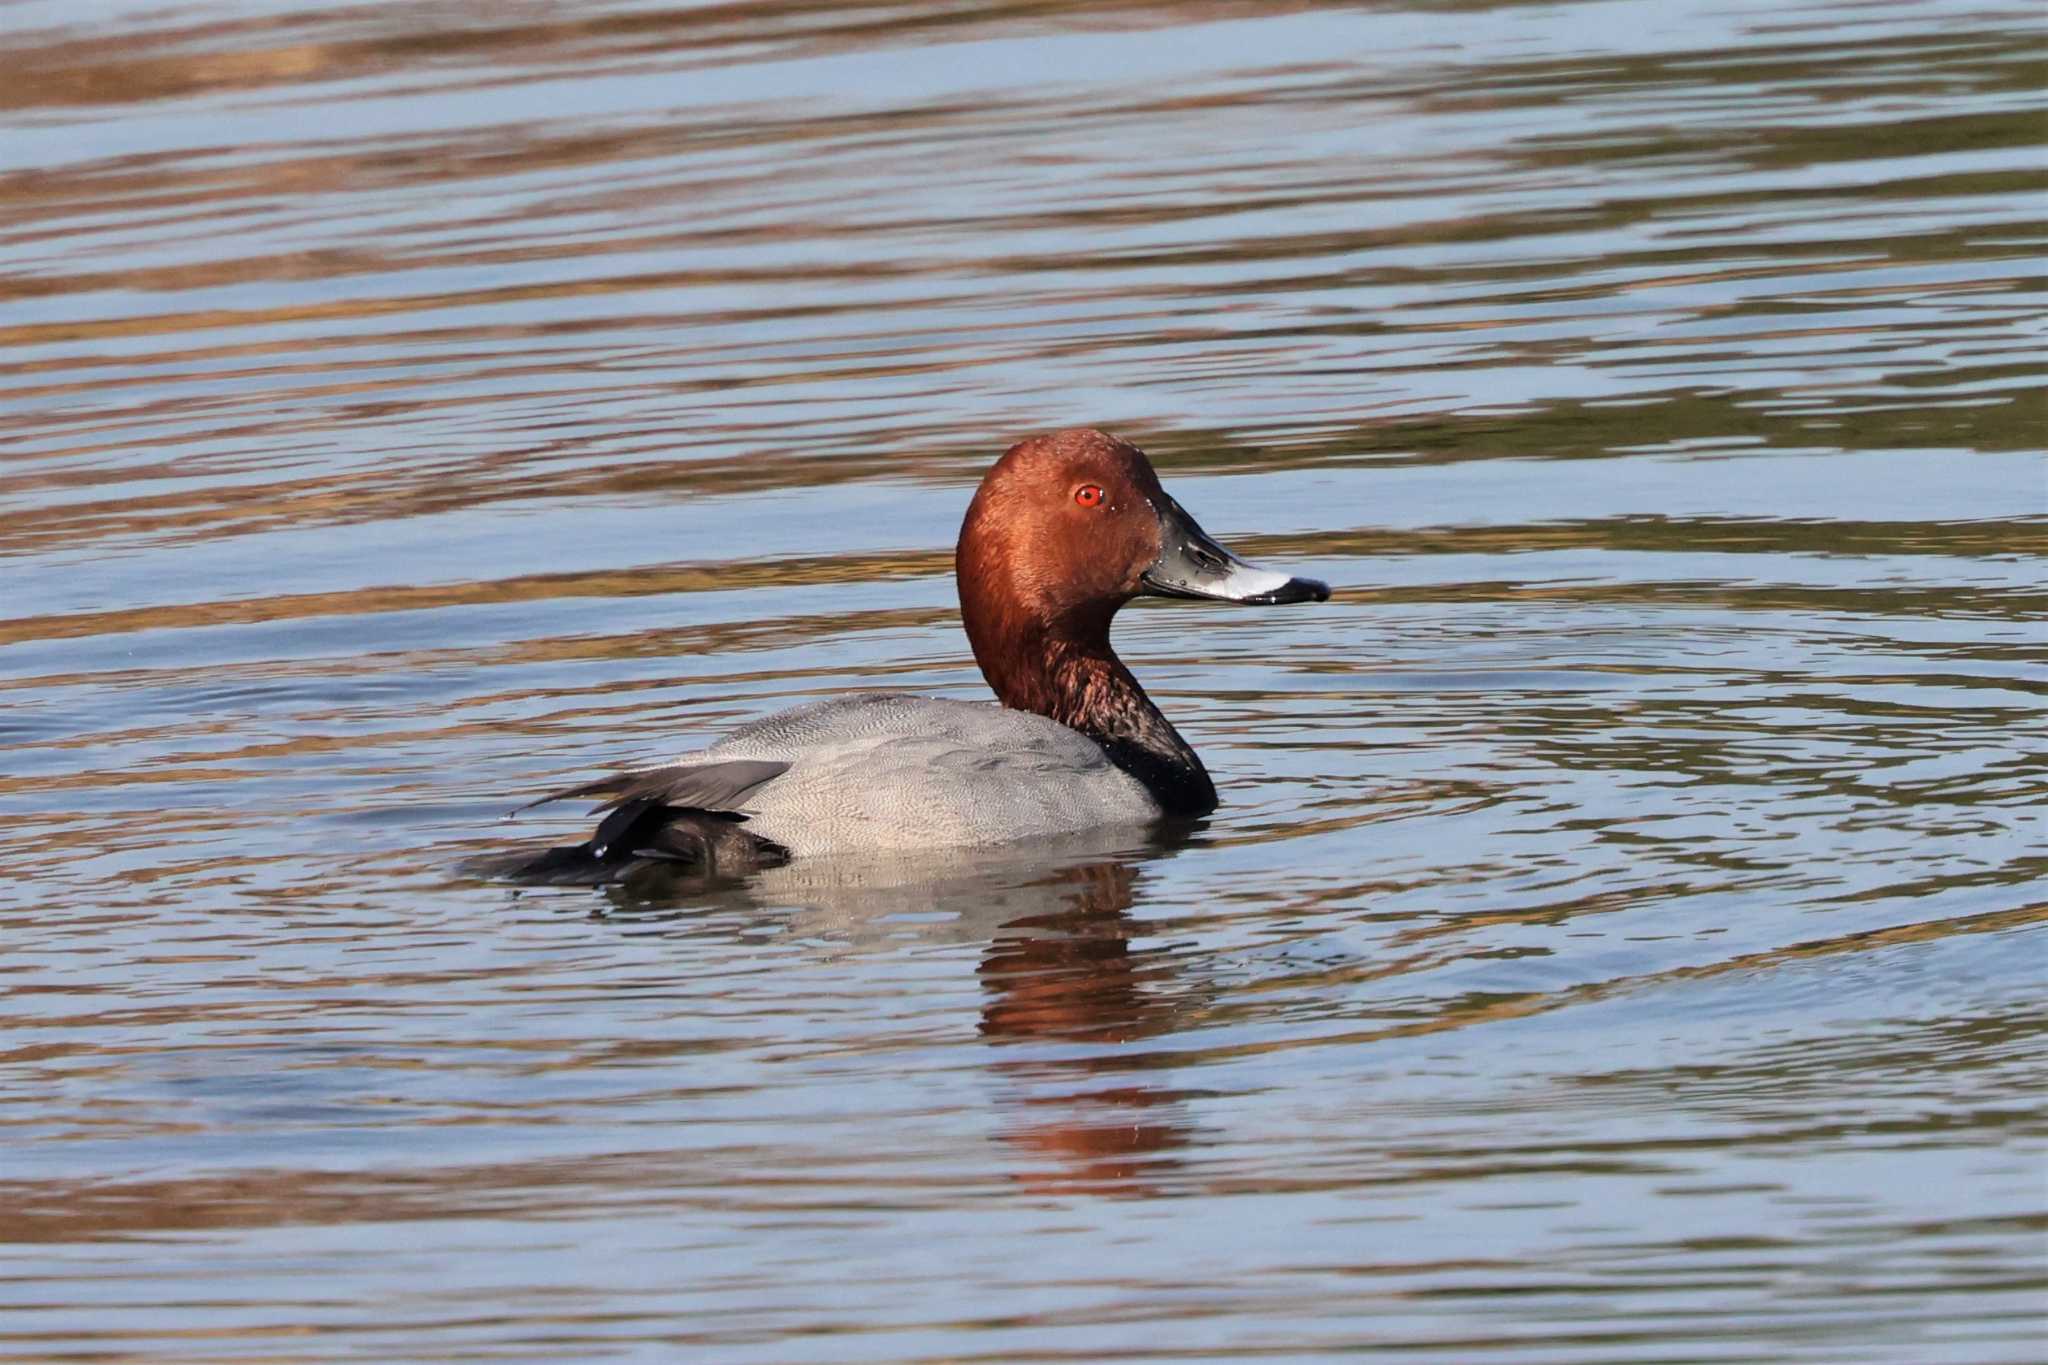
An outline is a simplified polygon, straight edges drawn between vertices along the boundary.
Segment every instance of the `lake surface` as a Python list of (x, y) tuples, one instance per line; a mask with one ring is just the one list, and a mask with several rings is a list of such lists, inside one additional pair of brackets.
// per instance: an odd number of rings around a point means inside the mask
[[(0, 1355), (8, 1359), (959, 1361), (1366, 1356), (1482, 1362), (2038, 1361), (2048, 1320), (2048, 856), (2044, 856), (2044, 59), (2039, 7), (1933, 3), (1282, 4), (78, 5), (0, 5), (0, 1021)], [(1271, 611), (1141, 602), (1119, 621), (1119, 647), (1216, 772), (1225, 806), (1192, 835), (1019, 849), (886, 879), (826, 866), (661, 901), (466, 879), (463, 859), (586, 829), (576, 809), (500, 817), (548, 787), (689, 748), (781, 705), (872, 686), (984, 697), (957, 621), (949, 546), (978, 473), (1017, 436), (1085, 422), (1137, 439), (1208, 530), (1270, 565), (1331, 580), (1333, 602)]]

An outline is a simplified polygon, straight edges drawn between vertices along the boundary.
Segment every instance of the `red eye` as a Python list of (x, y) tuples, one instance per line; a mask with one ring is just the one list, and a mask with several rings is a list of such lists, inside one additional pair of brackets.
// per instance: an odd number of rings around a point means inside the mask
[(1099, 506), (1104, 500), (1104, 494), (1102, 488), (1097, 485), (1090, 484), (1079, 487), (1074, 494), (1075, 501), (1083, 507), (1092, 508)]

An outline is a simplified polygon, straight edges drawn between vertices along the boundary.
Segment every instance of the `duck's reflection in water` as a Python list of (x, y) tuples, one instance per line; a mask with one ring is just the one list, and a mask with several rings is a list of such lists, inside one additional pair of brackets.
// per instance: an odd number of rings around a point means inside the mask
[(1174, 1031), (1188, 1008), (1184, 994), (1176, 990), (1170, 957), (1133, 950), (1131, 908), (1141, 869), (1123, 861), (1070, 866), (1041, 884), (1055, 906), (1008, 921), (995, 932), (978, 968), (985, 990), (981, 1027), (982, 1035), (997, 1043), (1072, 1043), (1074, 1048), (1019, 1050), (994, 1062), (1016, 1116), (1004, 1136), (1021, 1150), (1057, 1159), (1056, 1166), (1027, 1176), (1033, 1186), (1051, 1191), (1144, 1193), (1177, 1165), (1171, 1154), (1187, 1145), (1194, 1131), (1177, 1092), (1131, 1078), (1143, 1059), (1129, 1045)]
[(993, 1057), (1004, 1140), (1033, 1160), (1019, 1178), (1047, 1193), (1149, 1194), (1177, 1168), (1174, 1156), (1195, 1134), (1182, 1093), (1140, 1080), (1147, 1058), (1135, 1045), (1180, 1029), (1200, 1006), (1199, 994), (1177, 980), (1171, 956), (1134, 947), (1131, 910), (1149, 865), (1169, 856), (1183, 839), (1125, 832), (1035, 843), (1027, 849), (881, 858), (806, 861), (757, 874), (747, 882), (688, 898), (774, 917), (787, 933), (844, 953), (943, 941), (983, 944), (977, 971), (983, 990), (979, 1034), (1001, 1050)]

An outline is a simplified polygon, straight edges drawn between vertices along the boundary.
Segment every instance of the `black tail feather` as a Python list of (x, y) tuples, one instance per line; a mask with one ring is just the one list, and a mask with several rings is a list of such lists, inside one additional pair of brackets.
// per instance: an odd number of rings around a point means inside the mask
[(733, 876), (788, 862), (789, 850), (744, 828), (746, 817), (732, 812), (670, 806), (652, 798), (627, 799), (610, 811), (589, 840), (581, 844), (479, 858), (466, 865), (472, 874), (539, 885), (608, 885), (651, 876), (709, 879)]

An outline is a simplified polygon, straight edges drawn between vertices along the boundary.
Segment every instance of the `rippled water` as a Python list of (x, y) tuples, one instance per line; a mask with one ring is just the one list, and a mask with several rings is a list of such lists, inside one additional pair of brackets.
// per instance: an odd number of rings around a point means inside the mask
[[(0, 1348), (9, 1358), (950, 1360), (1366, 1354), (1473, 1361), (2015, 1361), (2038, 1358), (2048, 1277), (2043, 838), (2042, 17), (2031, 5), (1738, 3), (1305, 7), (1242, 3), (953, 5), (7, 6), (0, 154)], [(788, 701), (874, 685), (982, 696), (954, 611), (948, 546), (978, 471), (1016, 435), (1088, 421), (1140, 439), (1209, 530), (1338, 589), (1330, 605), (1268, 612), (1143, 603), (1118, 628), (1125, 655), (1210, 761), (1226, 805), (1178, 843), (1105, 840), (950, 863), (896, 883), (816, 865), (672, 904), (465, 880), (464, 856), (579, 829), (576, 813), (498, 820), (547, 785), (694, 745)]]

